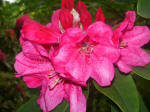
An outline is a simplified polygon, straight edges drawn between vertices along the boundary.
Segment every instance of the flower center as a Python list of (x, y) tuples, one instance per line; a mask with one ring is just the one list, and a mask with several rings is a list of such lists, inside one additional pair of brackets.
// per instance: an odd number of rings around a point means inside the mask
[(90, 43), (83, 42), (81, 45), (80, 49), (79, 50), (79, 51), (81, 55), (86, 54), (88, 56), (90, 56), (91, 52), (92, 54), (93, 49), (93, 45), (88, 44)]
[(122, 48), (120, 49), (125, 48), (129, 45), (128, 44), (127, 42), (121, 42), (119, 46), (119, 48)]
[(49, 89), (52, 90), (57, 84), (65, 82), (64, 81), (58, 74), (58, 72), (57, 74), (54, 70), (52, 71), (51, 72), (48, 76), (49, 78)]

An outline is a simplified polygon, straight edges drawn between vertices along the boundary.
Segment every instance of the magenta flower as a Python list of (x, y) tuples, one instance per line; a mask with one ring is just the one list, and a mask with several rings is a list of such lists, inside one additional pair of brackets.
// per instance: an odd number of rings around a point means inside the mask
[(0, 61), (4, 60), (6, 57), (5, 53), (1, 50), (0, 51)]
[(118, 47), (120, 50), (120, 56), (119, 60), (116, 64), (120, 70), (121, 71), (125, 73), (132, 71), (132, 66), (144, 66), (150, 62), (150, 55), (145, 52), (141, 47), (147, 43), (149, 42), (150, 38), (150, 32), (148, 27), (146, 26), (134, 26), (135, 18), (136, 20), (136, 15), (134, 11), (130, 11), (126, 12), (126, 17), (122, 23), (114, 30), (114, 34), (113, 41), (116, 47)]
[(25, 22), (29, 20), (30, 21), (31, 20), (29, 16), (26, 14), (24, 14), (24, 15), (17, 19), (16, 22), (16, 27), (18, 28), (22, 28), (22, 27), (24, 23)]
[(70, 112), (86, 112), (86, 99), (82, 92), (82, 90), (80, 86), (75, 84), (70, 81), (66, 80), (60, 76), (61, 75), (57, 72), (56, 72), (51, 63), (50, 56), (47, 51), (43, 46), (27, 41), (22, 40), (22, 43), (23, 51), (16, 56), (15, 69), (17, 72), (16, 77), (20, 77), (23, 76), (23, 78), (29, 88), (34, 88), (41, 87), (41, 89), (40, 96), (38, 100), (38, 103), (43, 111), (44, 112), (48, 112), (52, 110), (58, 105), (62, 102), (63, 99), (66, 99), (69, 104), (70, 102)]
[(49, 24), (45, 26), (43, 26), (39, 23), (33, 20), (31, 20), (29, 21), (24, 23), (23, 27), (22, 25), (21, 34), (22, 38), (28, 40), (41, 44), (53, 44), (58, 43), (58, 41), (60, 37), (61, 36), (59, 31), (58, 30), (54, 28)]
[(86, 5), (82, 2), (79, 0), (78, 4), (76, 9), (75, 9), (73, 0), (62, 0), (61, 9), (55, 11), (55, 12), (52, 16), (52, 25), (63, 33), (64, 33), (66, 29), (74, 27), (79, 27), (85, 30), (87, 29), (87, 27), (91, 24), (92, 20), (92, 19), (91, 15), (87, 9)]
[(65, 33), (63, 35), (60, 41), (60, 47), (58, 51), (56, 51), (55, 55), (54, 55), (52, 60), (54, 65), (57, 72), (62, 73), (61, 76), (68, 79), (72, 80), (76, 80), (80, 82), (86, 83), (90, 76), (91, 77), (97, 81), (101, 86), (106, 86), (110, 85), (114, 77), (114, 69), (113, 65), (117, 60), (119, 56), (119, 50), (113, 46), (112, 38), (113, 34), (112, 29), (107, 25), (102, 22), (96, 22), (88, 27), (87, 32), (87, 34), (83, 32), (82, 31), (81, 29), (77, 28), (73, 28), (67, 29)]
[(15, 37), (15, 33), (13, 29), (9, 29), (5, 31), (6, 36), (10, 37), (12, 39), (16, 38)]

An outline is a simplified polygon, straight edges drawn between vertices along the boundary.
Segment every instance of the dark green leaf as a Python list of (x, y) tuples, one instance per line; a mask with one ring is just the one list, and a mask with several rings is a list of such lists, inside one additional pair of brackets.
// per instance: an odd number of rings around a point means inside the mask
[(150, 80), (150, 64), (149, 64), (144, 67), (134, 67), (133, 72), (137, 75), (145, 79)]
[(114, 105), (112, 103), (111, 108), (111, 112), (120, 112), (118, 108)]
[(106, 96), (110, 98), (114, 103), (116, 103), (123, 112), (139, 112), (139, 100), (138, 95), (135, 84), (131, 76), (129, 75), (124, 75), (118, 72), (120, 71), (116, 70), (115, 77), (114, 81), (110, 87), (107, 87), (103, 88), (99, 86), (95, 81), (94, 84), (97, 90), (102, 93)]
[(18, 112), (42, 112), (40, 109), (39, 104), (38, 106), (36, 99), (37, 101), (37, 98), (39, 97), (35, 96), (26, 103), (21, 106), (17, 111)]
[(140, 107), (140, 112), (149, 112), (145, 104), (144, 103), (143, 99), (142, 99), (141, 95), (139, 95)]
[(141, 16), (146, 18), (150, 18), (150, 0), (138, 0), (137, 9), (137, 13)]
[(69, 112), (69, 105), (64, 99), (63, 102), (57, 107), (55, 107), (57, 108), (52, 111), (50, 112)]

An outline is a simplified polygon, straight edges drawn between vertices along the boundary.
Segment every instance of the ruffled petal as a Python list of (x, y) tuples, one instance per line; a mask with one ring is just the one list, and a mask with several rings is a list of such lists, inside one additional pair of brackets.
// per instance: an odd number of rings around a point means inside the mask
[(140, 48), (133, 47), (129, 47), (127, 48), (121, 49), (121, 56), (120, 60), (128, 65), (137, 66), (144, 66), (150, 62), (150, 55), (148, 54)]
[(117, 31), (121, 32), (125, 30), (129, 30), (133, 28), (135, 20), (136, 20), (136, 12), (134, 11), (127, 11), (126, 13), (126, 17), (122, 23), (114, 30)]
[(80, 86), (78, 86), (71, 84), (65, 84), (65, 89), (64, 87), (66, 95), (68, 96), (67, 100), (70, 104), (70, 112), (86, 112), (86, 99), (83, 93), (82, 94), (82, 90)]
[(54, 65), (57, 72), (61, 73), (65, 73), (65, 66), (71, 58), (73, 54), (74, 56), (77, 52), (77, 48), (74, 46), (68, 45), (64, 45), (66, 46), (61, 47), (55, 54), (52, 58), (54, 59), (52, 59), (53, 65)]
[(92, 41), (99, 42), (100, 44), (107, 45), (111, 45), (112, 43), (112, 38), (113, 34), (112, 30), (109, 26), (102, 22), (95, 22), (94, 24), (90, 25), (88, 29), (87, 28), (87, 33), (88, 35)]
[(43, 78), (37, 75), (27, 75), (29, 76), (24, 76), (23, 80), (24, 80), (29, 88), (36, 88), (40, 86), (41, 86)]
[(62, 102), (64, 95), (64, 91), (63, 84), (61, 83), (56, 86), (52, 89), (49, 89), (48, 82), (44, 81), (43, 80), (42, 87), (42, 88), (40, 96), (37, 102), (38, 102), (39, 105), (40, 103), (40, 107), (44, 112), (48, 112), (52, 110), (58, 105)]
[(26, 14), (24, 14), (24, 15), (17, 19), (16, 23), (16, 27), (19, 28), (21, 28), (23, 25), (25, 21), (31, 20), (29, 16)]
[(84, 84), (86, 84), (86, 82), (89, 78), (91, 73), (91, 67), (88, 63), (89, 59), (88, 58), (85, 54), (76, 53), (76, 55), (72, 55), (71, 59), (69, 60), (65, 67), (65, 70), (71, 75), (73, 79), (78, 80), (78, 82), (80, 82)]
[(93, 69), (93, 71), (91, 75), (91, 77), (95, 80), (96, 80), (97, 83), (101, 86), (110, 86), (111, 84), (112, 79), (113, 81), (114, 75), (114, 67), (111, 61), (110, 61), (106, 58), (99, 58), (93, 55), (91, 59), (91, 65)]
[(75, 44), (81, 42), (86, 36), (86, 34), (82, 32), (83, 31), (79, 28), (71, 28), (67, 30), (66, 31), (61, 38), (61, 44), (60, 42), (61, 45), (68, 44)]
[(47, 27), (45, 27), (34, 21), (27, 23), (23, 25), (21, 32), (22, 37), (25, 39), (33, 41), (40, 44), (47, 44), (58, 43), (58, 39), (60, 38), (60, 33), (57, 31), (59, 30), (57, 30), (52, 27), (53, 28)]
[(16, 71), (17, 71), (17, 77), (25, 75), (36, 74), (36, 75), (38, 74), (42, 75), (40, 74), (46, 74), (53, 68), (48, 57), (48, 53), (47, 52), (42, 46), (34, 44), (28, 41), (22, 43), (23, 45), (23, 52), (19, 53), (16, 57), (15, 59), (16, 59), (14, 66)]
[(116, 63), (116, 64), (120, 71), (126, 73), (128, 73), (132, 71), (132, 67), (129, 65), (128, 65), (120, 60)]
[(86, 30), (88, 27), (92, 22), (92, 17), (90, 13), (87, 9), (86, 5), (82, 2), (79, 0), (77, 7), (77, 10), (80, 16), (80, 21), (82, 25), (84, 30)]
[(53, 13), (51, 20), (52, 18), (52, 26), (58, 30), (60, 31), (59, 24), (60, 19), (60, 15), (61, 9), (57, 10)]
[(135, 26), (132, 30), (127, 32), (121, 37), (123, 42), (129, 43), (128, 44), (128, 46), (134, 46), (141, 47), (150, 41), (150, 32), (148, 27), (146, 26)]
[(105, 18), (104, 14), (101, 9), (100, 7), (97, 11), (95, 19), (95, 21), (100, 21), (105, 22)]
[(109, 61), (110, 59), (113, 64), (115, 62), (119, 59), (120, 55), (120, 50), (112, 46), (108, 46), (98, 45), (99, 46), (95, 46), (93, 49), (93, 53), (97, 56), (100, 57), (104, 57), (109, 59)]

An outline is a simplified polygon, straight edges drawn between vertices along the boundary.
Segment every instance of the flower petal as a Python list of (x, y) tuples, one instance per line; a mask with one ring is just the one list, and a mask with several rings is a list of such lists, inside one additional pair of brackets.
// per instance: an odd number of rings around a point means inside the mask
[(68, 98), (67, 99), (70, 104), (70, 112), (86, 112), (86, 99), (83, 93), (82, 94), (82, 90), (80, 86), (76, 86), (72, 84), (65, 84), (65, 89), (64, 87), (65, 91), (66, 95), (67, 93)]
[(48, 86), (48, 82), (47, 84), (44, 80), (43, 83), (42, 88), (40, 96), (38, 100), (38, 105), (39, 103), (41, 108), (44, 112), (48, 112), (52, 110), (58, 105), (62, 102), (64, 95), (64, 91), (63, 84), (61, 83), (57, 85), (52, 89), (50, 90)]
[(25, 21), (31, 20), (29, 16), (26, 14), (24, 14), (24, 15), (17, 19), (16, 23), (16, 27), (19, 28), (21, 28), (23, 25)]
[(101, 58), (101, 59), (96, 57), (96, 56), (93, 55), (91, 59), (91, 65), (93, 69), (93, 71), (91, 75), (91, 77), (95, 80), (96, 80), (97, 83), (101, 86), (107, 86), (111, 85), (111, 81), (113, 80), (114, 76), (114, 67), (111, 61), (110, 61), (106, 58)]
[(56, 10), (53, 14), (51, 20), (52, 18), (52, 26), (58, 30), (60, 30), (59, 27), (60, 15), (61, 9)]
[(116, 64), (121, 72), (128, 73), (132, 71), (132, 67), (129, 65), (128, 65), (120, 60), (116, 63)]
[(101, 21), (105, 22), (105, 18), (104, 14), (101, 9), (100, 7), (97, 11), (95, 19), (95, 21)]
[(150, 41), (150, 32), (148, 27), (146, 26), (135, 26), (132, 30), (127, 32), (121, 37), (123, 42), (127, 42), (128, 44), (128, 46), (134, 46), (141, 47)]
[(83, 40), (86, 36), (86, 34), (82, 32), (80, 28), (71, 28), (67, 30), (66, 31), (62, 36), (61, 39), (61, 45), (68, 44), (74, 44), (78, 43)]
[(74, 0), (62, 0), (61, 5), (61, 9), (65, 9), (72, 10), (74, 7)]
[(84, 30), (86, 30), (88, 27), (92, 22), (92, 18), (90, 13), (87, 9), (86, 5), (82, 2), (79, 0), (77, 7), (77, 10), (80, 16), (80, 20)]
[(70, 11), (71, 10), (63, 9), (65, 10), (61, 10), (60, 13), (60, 21), (63, 28), (64, 29), (65, 29), (69, 28), (73, 26), (73, 16)]
[(133, 28), (135, 20), (136, 20), (136, 12), (134, 11), (127, 11), (126, 14), (126, 18), (124, 20), (115, 30), (116, 32), (116, 30), (122, 32), (124, 30), (129, 30)]
[(48, 27), (45, 27), (34, 21), (27, 23), (23, 25), (21, 32), (22, 37), (25, 39), (33, 41), (40, 44), (48, 44), (57, 43), (58, 41), (59, 36), (60, 38), (60, 33), (56, 29)]
[(40, 86), (41, 86), (42, 82), (42, 77), (35, 75), (30, 75), (28, 76), (24, 76), (23, 80), (24, 80), (29, 88), (36, 88)]
[(140, 48), (132, 47), (126, 47), (128, 48), (121, 49), (121, 56), (120, 60), (128, 65), (137, 66), (144, 66), (150, 62), (150, 55), (148, 54)]
[(112, 46), (96, 45), (98, 46), (96, 46), (93, 48), (93, 52), (96, 56), (100, 57), (104, 57), (109, 59), (109, 61), (110, 59), (113, 64), (115, 62), (119, 59), (120, 55), (120, 50)]
[(112, 44), (112, 38), (113, 34), (112, 30), (109, 26), (102, 22), (95, 22), (94, 24), (90, 25), (88, 29), (87, 28), (87, 33), (91, 40), (96, 42), (100, 42), (99, 43), (104, 45), (108, 45)]

